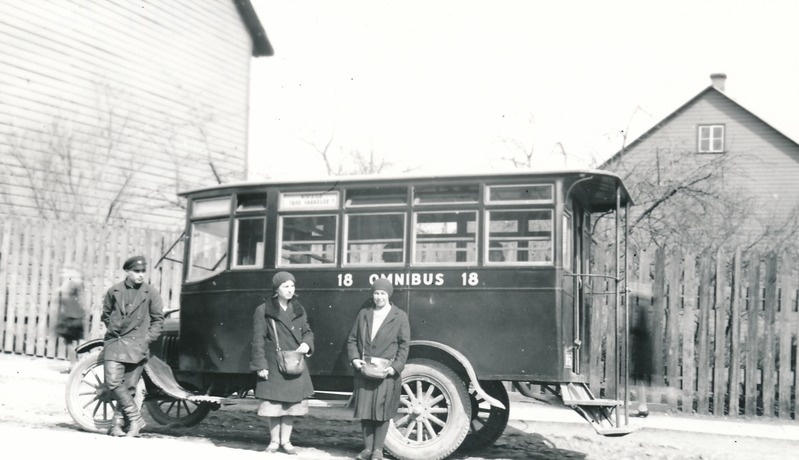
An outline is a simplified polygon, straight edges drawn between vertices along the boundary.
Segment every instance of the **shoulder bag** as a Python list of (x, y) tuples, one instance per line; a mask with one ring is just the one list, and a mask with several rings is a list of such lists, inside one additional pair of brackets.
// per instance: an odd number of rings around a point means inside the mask
[(292, 350), (293, 351), (284, 351), (280, 348), (278, 336), (274, 319), (270, 318), (273, 328), (275, 334), (276, 352), (277, 359), (280, 372), (287, 375), (297, 375), (302, 374), (306, 367), (305, 356), (303, 353)]

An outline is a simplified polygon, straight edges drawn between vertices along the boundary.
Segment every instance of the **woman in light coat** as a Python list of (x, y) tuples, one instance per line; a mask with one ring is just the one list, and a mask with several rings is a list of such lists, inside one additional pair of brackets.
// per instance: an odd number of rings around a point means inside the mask
[[(390, 421), (398, 412), (401, 392), (401, 373), (406, 363), (409, 351), (410, 329), (407, 314), (390, 302), (390, 297), (393, 292), (393, 284), (384, 278), (378, 278), (372, 285), (372, 298), (359, 313), (349, 335), (347, 343), (348, 356), (354, 368), (354, 417), (360, 419), (365, 449), (358, 455), (358, 459), (383, 459), (383, 448)], [(390, 361), (390, 365), (384, 369), (382, 378), (376, 379), (364, 376), (362, 370), (369, 358), (382, 358)]]

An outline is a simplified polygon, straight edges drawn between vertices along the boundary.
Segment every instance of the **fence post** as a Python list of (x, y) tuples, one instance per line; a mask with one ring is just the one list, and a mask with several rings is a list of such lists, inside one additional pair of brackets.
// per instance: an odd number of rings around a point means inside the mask
[(698, 367), (697, 372), (697, 391), (698, 395), (697, 408), (697, 412), (701, 414), (707, 414), (709, 409), (710, 377), (709, 365), (710, 367), (708, 336), (710, 304), (712, 300), (711, 277), (711, 258), (709, 253), (705, 252), (700, 259), (700, 303), (698, 323), (697, 342)]
[(2, 240), (0, 240), (0, 349), (5, 350), (4, 343), (4, 339), (6, 328), (6, 320), (11, 317), (6, 313), (8, 284), (10, 266), (9, 262), (11, 253), (12, 223), (7, 219), (3, 224)]
[(653, 393), (658, 392), (657, 395), (653, 394), (653, 401), (660, 402), (664, 384), (664, 364), (663, 359), (664, 351), (665, 307), (665, 254), (663, 248), (658, 248), (655, 253), (655, 260), (653, 287), (653, 314), (652, 345)]
[(726, 336), (727, 315), (726, 280), (726, 255), (722, 247), (716, 253), (715, 268), (715, 294), (714, 311), (715, 315), (714, 342), (713, 385), (713, 415), (724, 415), (727, 383), (725, 376), (727, 351)]
[(791, 362), (792, 335), (791, 318), (793, 314), (791, 300), (793, 289), (792, 279), (793, 269), (792, 257), (787, 250), (781, 256), (779, 287), (781, 293), (780, 300), (780, 319), (779, 356), (779, 419), (791, 419)]
[(677, 397), (680, 390), (680, 376), (678, 365), (680, 353), (679, 338), (679, 323), (681, 300), (681, 282), (682, 252), (678, 249), (671, 254), (669, 268), (668, 310), (666, 330), (666, 356), (667, 382), (668, 386), (666, 396), (668, 407), (672, 410), (677, 410)]
[(740, 355), (741, 327), (742, 291), (742, 254), (739, 246), (735, 251), (733, 261), (732, 281), (731, 290), (731, 300), (730, 304), (731, 308), (730, 317), (731, 328), (730, 349), (729, 394), (729, 415), (735, 416), (739, 415), (740, 381), (740, 367), (741, 359)]
[(745, 415), (753, 416), (757, 414), (758, 386), (759, 369), (758, 365), (759, 357), (759, 318), (762, 305), (761, 301), (760, 272), (761, 259), (759, 253), (753, 252), (749, 257), (747, 320), (746, 355), (745, 364)]
[(698, 284), (696, 278), (696, 258), (693, 254), (689, 253), (684, 256), (684, 299), (682, 334), (683, 341), (682, 392), (682, 412), (691, 413), (694, 407), (695, 384), (696, 370), (695, 345), (694, 339), (696, 330), (697, 299), (698, 295), (697, 290)]
[(765, 343), (763, 359), (763, 383), (762, 387), (763, 395), (763, 415), (770, 417), (775, 414), (775, 388), (776, 384), (775, 379), (775, 329), (774, 331), (777, 307), (777, 285), (776, 281), (777, 273), (777, 257), (774, 252), (770, 252), (766, 258), (765, 287), (765, 313), (764, 317)]

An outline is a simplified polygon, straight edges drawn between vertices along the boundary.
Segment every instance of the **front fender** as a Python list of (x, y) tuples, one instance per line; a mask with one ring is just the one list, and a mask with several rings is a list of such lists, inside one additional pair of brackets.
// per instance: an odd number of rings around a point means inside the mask
[(101, 347), (104, 345), (103, 339), (94, 339), (83, 343), (76, 348), (76, 353), (79, 354), (88, 352), (96, 348)]

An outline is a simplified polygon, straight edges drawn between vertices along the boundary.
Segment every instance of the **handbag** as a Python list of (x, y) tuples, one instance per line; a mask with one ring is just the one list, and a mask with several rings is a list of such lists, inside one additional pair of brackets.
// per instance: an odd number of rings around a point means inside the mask
[[(367, 357), (363, 349), (361, 354), (364, 364), (361, 368), (362, 375), (367, 378), (377, 380), (382, 380), (386, 378), (386, 369), (391, 365), (394, 360), (392, 358), (391, 360), (383, 358), (373, 357)], [(365, 332), (362, 330), (362, 338), (361, 342), (362, 348), (365, 343)]]
[(294, 350), (288, 351), (284, 351), (280, 348), (278, 336), (274, 319), (270, 318), (275, 335), (277, 361), (280, 372), (287, 375), (297, 375), (302, 374), (306, 367), (305, 358), (305, 354)]

